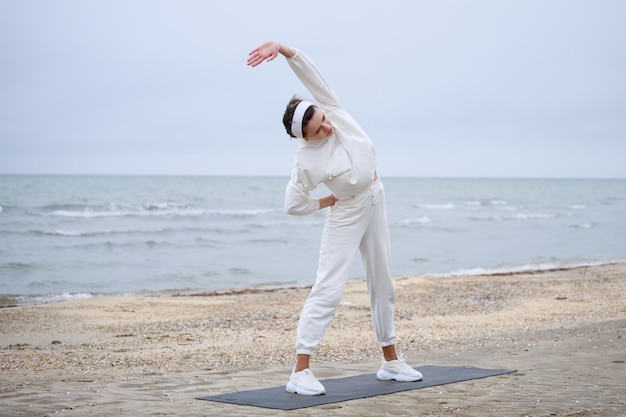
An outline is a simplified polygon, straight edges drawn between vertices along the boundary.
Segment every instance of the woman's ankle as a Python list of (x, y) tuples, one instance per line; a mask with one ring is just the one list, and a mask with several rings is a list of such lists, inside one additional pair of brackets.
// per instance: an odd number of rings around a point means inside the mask
[(298, 354), (297, 357), (297, 362), (295, 367), (294, 372), (299, 372), (309, 368), (310, 362), (310, 355)]
[(382, 348), (383, 354), (384, 359), (388, 362), (393, 360), (397, 360), (398, 359), (395, 347), (395, 345), (390, 345)]

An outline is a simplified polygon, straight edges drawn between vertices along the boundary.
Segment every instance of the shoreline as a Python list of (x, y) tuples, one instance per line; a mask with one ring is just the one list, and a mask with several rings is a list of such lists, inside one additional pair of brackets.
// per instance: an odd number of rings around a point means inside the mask
[[(197, 289), (193, 290), (178, 290), (174, 289), (159, 291), (142, 290), (135, 292), (112, 292), (108, 293), (90, 292), (72, 292), (37, 294), (0, 294), (0, 309), (62, 302), (100, 297), (179, 297), (232, 295), (252, 293), (274, 292), (286, 289), (310, 289), (313, 284), (304, 284), (298, 285), (288, 284), (282, 285), (258, 284), (258, 285), (210, 290)], [(499, 267), (481, 267), (465, 269), (444, 273), (428, 273), (415, 275), (425, 277), (446, 278), (459, 276), (470, 277), (491, 277), (542, 273), (573, 270), (581, 268), (616, 265), (626, 265), (626, 260), (604, 260), (606, 261), (560, 262), (528, 264), (498, 268)], [(362, 282), (364, 278), (350, 280), (349, 282)], [(393, 280), (407, 277), (399, 276)]]
[[(0, 367), (3, 377), (0, 384), (3, 411), (11, 415), (48, 415), (62, 412), (68, 415), (230, 415), (367, 416), (388, 415), (489, 416), (626, 416), (626, 281), (626, 263), (535, 273), (519, 273), (503, 276), (403, 277), (395, 280), (397, 292), (396, 323), (400, 349), (412, 366), (439, 365), (518, 369), (515, 374), (310, 408), (288, 413), (251, 407), (196, 401), (196, 397), (284, 384), (294, 363), (295, 329), (302, 304), (309, 292), (307, 288), (201, 296), (155, 297), (102, 297), (0, 309)], [(319, 380), (375, 372), (381, 363), (369, 313), (369, 299), (364, 281), (351, 281), (322, 344), (311, 362)]]

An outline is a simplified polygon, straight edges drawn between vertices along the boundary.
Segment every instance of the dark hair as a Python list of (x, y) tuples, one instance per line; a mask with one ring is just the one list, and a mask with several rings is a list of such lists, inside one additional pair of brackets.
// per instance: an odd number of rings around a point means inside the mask
[[(283, 117), (283, 124), (285, 128), (287, 133), (290, 137), (295, 138), (296, 136), (292, 133), (291, 129), (291, 125), (294, 113), (297, 106), (303, 99), (293, 96), (286, 107)], [(310, 106), (304, 114), (302, 122), (302, 130), (303, 134), (308, 123), (313, 116), (315, 110), (315, 106)]]

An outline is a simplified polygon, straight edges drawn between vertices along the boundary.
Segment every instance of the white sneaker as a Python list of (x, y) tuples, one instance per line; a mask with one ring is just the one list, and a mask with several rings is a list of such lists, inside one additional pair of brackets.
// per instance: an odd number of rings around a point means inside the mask
[(406, 363), (403, 357), (399, 355), (397, 360), (387, 361), (383, 358), (381, 367), (377, 373), (377, 379), (382, 380), (394, 380), (404, 382), (413, 382), (422, 380), (423, 376), (422, 374), (411, 367)]
[(286, 390), (287, 392), (310, 396), (325, 394), (325, 388), (315, 377), (310, 369), (306, 369), (299, 372), (292, 372), (289, 381), (286, 385)]

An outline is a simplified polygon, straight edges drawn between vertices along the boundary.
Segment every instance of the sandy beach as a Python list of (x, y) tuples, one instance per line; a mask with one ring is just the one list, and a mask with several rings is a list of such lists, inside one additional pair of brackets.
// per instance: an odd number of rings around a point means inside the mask
[[(195, 397), (284, 385), (293, 365), (293, 346), (298, 315), (309, 288), (294, 288), (265, 291), (243, 291), (156, 297), (99, 297), (58, 303), (0, 309), (1, 416), (273, 416), (277, 415), (312, 416), (626, 416), (626, 264), (617, 264), (537, 273), (459, 277), (400, 277), (395, 280), (397, 292), (396, 325), (400, 342), (399, 347), (412, 366), (431, 365), (462, 366), (518, 370), (513, 374), (285, 412), (254, 407), (199, 401)], [(320, 379), (375, 372), (381, 362), (370, 319), (368, 297), (364, 282), (352, 282), (311, 367)]]

